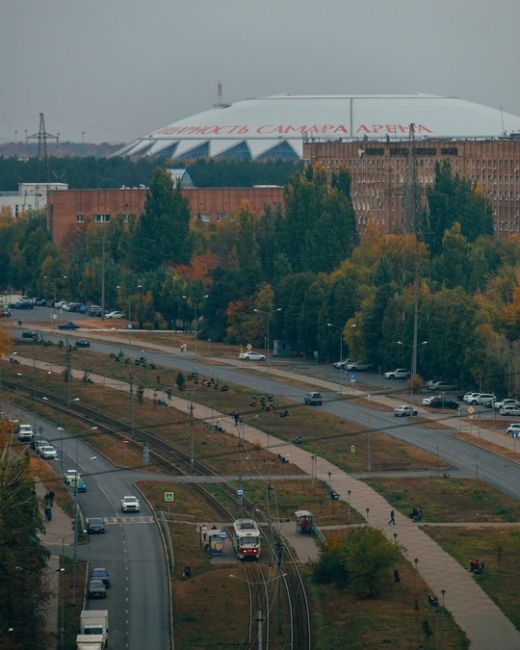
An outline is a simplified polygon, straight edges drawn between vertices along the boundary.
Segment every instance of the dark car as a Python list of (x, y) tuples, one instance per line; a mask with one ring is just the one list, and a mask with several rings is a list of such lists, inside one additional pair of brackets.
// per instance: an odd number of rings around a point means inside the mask
[(46, 306), (47, 300), (44, 298), (36, 298), (34, 301), (34, 305), (37, 306)]
[(90, 347), (90, 343), (88, 340), (84, 339), (77, 339), (75, 343), (76, 347), (81, 348), (86, 348)]
[(101, 580), (106, 588), (110, 588), (110, 578), (108, 570), (105, 568), (98, 568), (93, 569), (90, 576), (91, 580), (96, 579)]
[(14, 308), (20, 310), (29, 310), (34, 309), (34, 305), (32, 302), (26, 301), (18, 301), (18, 302), (14, 304)]
[(69, 321), (61, 324), (58, 327), (58, 329), (63, 330), (74, 330), (79, 329), (79, 325), (73, 322)]
[(106, 598), (106, 587), (101, 579), (90, 579), (88, 585), (88, 589), (87, 593), (89, 598), (93, 599), (94, 598)]
[(460, 403), (451, 399), (447, 399), (440, 397), (434, 399), (430, 402), (429, 406), (433, 408), (458, 409), (460, 405)]
[(38, 340), (39, 336), (38, 332), (34, 330), (24, 330), (22, 333), (22, 338), (32, 339), (34, 340)]
[[(87, 520), (87, 532), (90, 534), (98, 534), (105, 533), (105, 526), (104, 519), (100, 517), (95, 517)], [(94, 577), (99, 577), (98, 575)]]

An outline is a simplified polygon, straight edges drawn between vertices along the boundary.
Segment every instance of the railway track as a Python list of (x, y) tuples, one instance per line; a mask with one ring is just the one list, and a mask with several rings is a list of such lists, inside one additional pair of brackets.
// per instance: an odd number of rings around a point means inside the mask
[[(213, 511), (218, 519), (231, 522), (244, 510), (261, 524), (260, 530), (268, 549), (264, 554), (275, 560), (275, 575), (269, 575), (267, 571), (272, 562), (242, 563), (243, 577), (239, 578), (248, 584), (249, 600), (249, 618), (244, 648), (288, 647), (292, 650), (312, 650), (311, 612), (304, 581), (298, 562), (284, 538), (278, 533), (267, 515), (246, 498), (238, 496), (229, 484), (222, 489), (228, 501), (234, 504), (234, 511), (227, 507), (217, 495), (200, 483), (194, 483), (189, 486)], [(79, 403), (67, 404), (66, 400), (55, 394), (17, 382), (2, 380), (3, 389), (26, 392), (37, 402), (84, 421), (90, 427), (94, 425), (104, 432), (121, 439), (134, 435), (130, 443), (141, 450), (146, 446), (155, 463), (177, 476), (186, 475), (217, 476), (216, 472), (209, 466), (193, 458), (153, 433), (142, 428), (138, 428), (91, 407)], [(274, 623), (272, 611), (276, 611)]]

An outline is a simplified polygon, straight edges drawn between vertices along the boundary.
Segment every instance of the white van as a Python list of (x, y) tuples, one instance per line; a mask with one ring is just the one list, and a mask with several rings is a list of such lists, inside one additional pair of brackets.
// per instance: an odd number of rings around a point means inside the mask
[(28, 424), (20, 424), (18, 435), (18, 439), (23, 442), (31, 442), (33, 438), (34, 434), (32, 425)]

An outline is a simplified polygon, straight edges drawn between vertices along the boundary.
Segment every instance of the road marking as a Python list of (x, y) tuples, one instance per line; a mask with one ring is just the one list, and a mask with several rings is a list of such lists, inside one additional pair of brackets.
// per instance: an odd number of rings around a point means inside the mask
[(155, 519), (151, 516), (117, 516), (113, 517), (105, 517), (105, 523), (111, 525), (138, 524), (155, 524)]

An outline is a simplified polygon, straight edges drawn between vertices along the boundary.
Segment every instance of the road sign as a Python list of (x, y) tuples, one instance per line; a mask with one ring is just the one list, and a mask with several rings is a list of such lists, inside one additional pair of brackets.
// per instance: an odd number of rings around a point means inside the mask
[(164, 501), (167, 502), (174, 502), (174, 492), (165, 492), (164, 495)]
[(225, 540), (227, 538), (227, 534), (226, 531), (222, 530), (219, 534), (220, 539)]
[(470, 414), (474, 414), (475, 412), (475, 408), (473, 406), (469, 406), (467, 410), (468, 413)]
[(129, 440), (127, 439), (123, 439), (123, 441), (122, 441), (124, 445), (128, 445), (129, 444)]
[(351, 454), (355, 454), (356, 452), (356, 446), (351, 444), (350, 449)]
[(56, 320), (58, 319), (58, 315), (56, 313), (52, 313), (51, 318), (53, 319), (51, 320)]
[(351, 375), (350, 379), (351, 383), (355, 383), (356, 381), (356, 375), (355, 373), (351, 373)]
[(238, 488), (236, 493), (238, 497), (242, 497), (244, 494), (244, 490), (240, 488)]
[(247, 346), (246, 346), (248, 351), (251, 351), (252, 350), (252, 346), (251, 344), (247, 344)]

